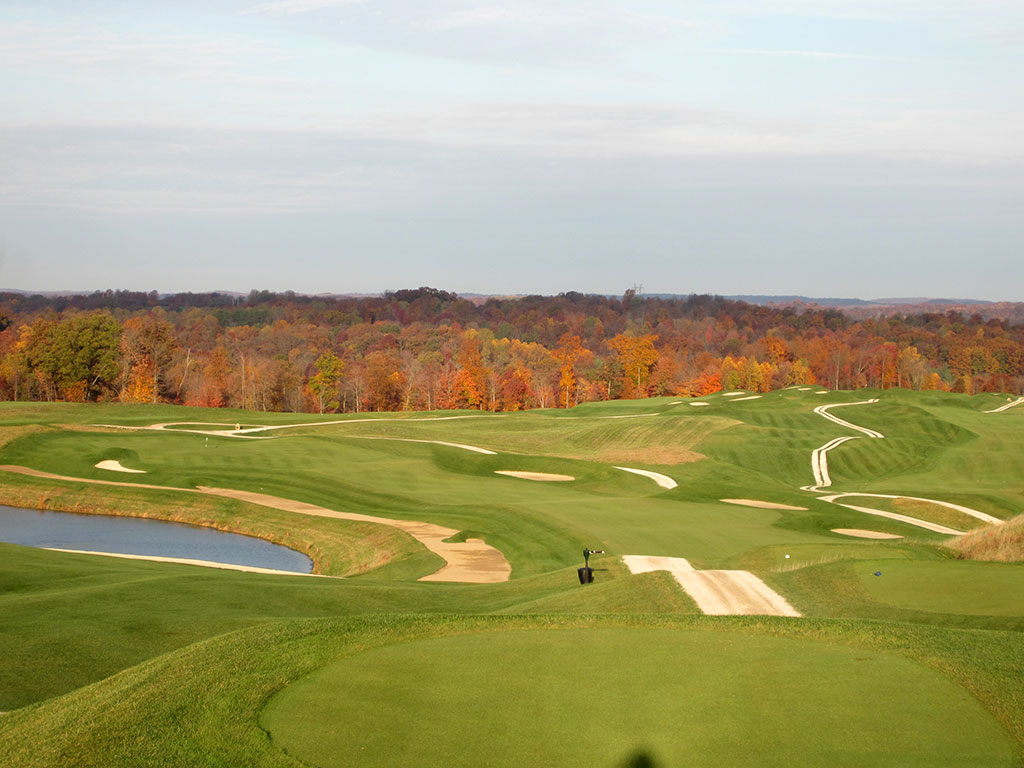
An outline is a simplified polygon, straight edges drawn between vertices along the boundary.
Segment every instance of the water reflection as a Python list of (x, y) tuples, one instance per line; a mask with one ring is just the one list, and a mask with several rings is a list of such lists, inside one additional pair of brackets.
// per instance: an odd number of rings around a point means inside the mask
[(228, 564), (309, 573), (312, 569), (312, 562), (306, 555), (257, 538), (176, 523), (129, 517), (116, 517), (21, 509), (0, 506), (0, 541), (34, 547), (81, 550), (139, 555), (195, 559)]

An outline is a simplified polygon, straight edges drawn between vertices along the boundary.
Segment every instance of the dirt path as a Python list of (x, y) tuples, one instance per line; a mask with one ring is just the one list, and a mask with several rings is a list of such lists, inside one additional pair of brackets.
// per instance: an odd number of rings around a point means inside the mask
[(683, 558), (648, 556), (623, 556), (623, 561), (632, 573), (643, 573), (660, 570), (668, 571), (695, 602), (702, 612), (709, 615), (775, 615), (797, 617), (802, 616), (785, 599), (752, 573), (746, 571), (724, 570), (696, 570)]
[(931, 499), (901, 495), (851, 492), (831, 495), (827, 497), (822, 497), (822, 500), (832, 501), (838, 498), (856, 496), (873, 498), (892, 499), (905, 499), (929, 503), (944, 507), (970, 516), (987, 523), (995, 525), (1003, 524), (1003, 520), (983, 512), (962, 505)]
[(386, 518), (356, 513), (341, 512), (302, 502), (269, 495), (238, 490), (201, 487), (192, 489), (139, 483), (88, 479), (54, 474), (15, 465), (0, 465), (0, 470), (47, 479), (103, 485), (197, 493), (227, 497), (293, 513), (381, 524), (401, 530), (419, 541), (429, 550), (443, 558), (447, 562), (442, 568), (419, 580), (476, 583), (494, 583), (508, 581), (511, 571), (511, 566), (500, 551), (478, 539), (470, 539), (464, 542), (450, 542), (444, 541), (457, 534), (457, 530), (424, 522)]
[(833, 500), (837, 497), (822, 497), (822, 501), (828, 501), (849, 509), (871, 515), (884, 517), (902, 522), (945, 535), (958, 536), (964, 535), (965, 532), (935, 523), (904, 515), (855, 505), (839, 503)]
[(1002, 412), (1014, 407), (1024, 404), (1024, 397), (1019, 397), (1018, 399), (996, 408), (985, 412), (986, 413), (997, 413)]
[(862, 433), (872, 438), (882, 438), (885, 436), (877, 431), (855, 425), (840, 418), (829, 412), (832, 408), (871, 404), (879, 402), (878, 398), (874, 398), (869, 400), (850, 403), (829, 404), (816, 407), (814, 412), (835, 423), (848, 428)]
[[(898, 495), (856, 492), (820, 496), (821, 500), (871, 515), (885, 517), (946, 535), (961, 536), (966, 532), (910, 516), (855, 505), (839, 503), (837, 499), (853, 496), (893, 499), (903, 498), (935, 504), (966, 514), (989, 524), (996, 525), (1003, 524), (1003, 520), (971, 508), (939, 500)], [(833, 485), (828, 470), (827, 453), (849, 440), (858, 439), (858, 436), (844, 436), (832, 440), (812, 452), (811, 459), (812, 469), (815, 479), (815, 485), (802, 487), (803, 490), (819, 493), (825, 493), (822, 489)], [(830, 413), (828, 409), (850, 405), (861, 405), (877, 403), (879, 399), (875, 398), (854, 403), (831, 404), (815, 407), (814, 412), (833, 422), (853, 430), (861, 432), (869, 438), (884, 439), (884, 435), (879, 432), (850, 423)], [(1016, 403), (1011, 403), (1004, 407), (1010, 407)]]
[(856, 436), (843, 436), (832, 440), (824, 445), (812, 451), (811, 458), (812, 472), (815, 479), (815, 485), (802, 487), (803, 490), (816, 491), (822, 488), (831, 486), (832, 482), (828, 470), (827, 453), (849, 440), (860, 439)]

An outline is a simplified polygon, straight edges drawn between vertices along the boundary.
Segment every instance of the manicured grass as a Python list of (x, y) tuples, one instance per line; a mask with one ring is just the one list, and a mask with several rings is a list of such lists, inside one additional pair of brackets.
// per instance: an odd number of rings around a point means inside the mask
[(615, 559), (597, 557), (591, 562), (599, 569), (595, 583), (581, 588), (573, 568), (496, 585), (405, 583), (365, 578), (343, 580), (249, 574), (191, 566), (58, 553), (0, 543), (0, 711), (12, 709), (89, 684), (160, 654), (227, 631), (277, 619), (391, 613), (676, 613), (696, 612), (692, 603), (664, 573), (633, 577)]
[[(1018, 683), (1024, 672), (1024, 643), (1019, 633), (950, 631), (941, 628), (810, 620), (629, 617), (614, 618), (494, 617), (368, 617), (267, 623), (194, 644), (57, 699), (8, 714), (0, 736), (0, 763), (25, 766), (227, 765), (296, 766), (300, 764), (273, 744), (260, 726), (260, 713), (274, 694), (321, 669), (376, 649), (488, 632), (500, 646), (507, 632), (549, 630), (569, 640), (552, 640), (569, 667), (559, 673), (556, 655), (514, 666), (481, 654), (482, 643), (466, 661), (488, 676), (524, 677), (547, 669), (587, 694), (602, 716), (613, 709), (600, 700), (622, 696), (621, 686), (600, 690), (604, 674), (621, 684), (630, 665), (637, 669), (638, 681), (656, 689), (661, 708), (686, 707), (687, 686), (720, 696), (704, 700), (711, 713), (696, 713), (692, 731), (671, 726), (645, 744), (610, 733), (624, 749), (658, 750), (686, 739), (695, 747), (686, 759), (701, 760), (700, 750), (731, 757), (722, 764), (801, 765), (795, 746), (824, 750), (834, 738), (844, 749), (827, 752), (817, 765), (846, 764), (845, 748), (878, 765), (934, 765), (945, 759), (919, 737), (939, 721), (952, 725), (949, 733), (934, 735), (967, 765), (1018, 765), (1024, 740), (1024, 702)], [(797, 688), (821, 700), (837, 696), (869, 723), (876, 712), (892, 711), (892, 719), (871, 730), (867, 743), (845, 746), (840, 732), (826, 733), (821, 715), (835, 716), (837, 706), (825, 704), (823, 712), (805, 712), (798, 701), (790, 702), (802, 716), (784, 722), (784, 714), (767, 708), (775, 696), (785, 698), (795, 676)], [(472, 733), (497, 733), (513, 702), (487, 699), (496, 688), (484, 686), (466, 692), (477, 701), (486, 700), (454, 734), (448, 728), (433, 741), (440, 744)], [(537, 721), (550, 713), (553, 728), (593, 729), (585, 719), (574, 720), (560, 683)], [(594, 665), (573, 652), (577, 631), (609, 631), (609, 644), (596, 652)], [(446, 722), (440, 709), (464, 706), (451, 697), (429, 711), (407, 713), (408, 701), (395, 695), (385, 702), (393, 713)], [(906, 738), (923, 750), (915, 754), (887, 736), (911, 722), (896, 710), (901, 703), (926, 718)], [(638, 652), (627, 655), (621, 651), (647, 644), (652, 632), (665, 634), (658, 669)], [(307, 711), (310, 738), (320, 739), (328, 719)], [(882, 687), (845, 694), (838, 682), (855, 686), (860, 675)], [(616, 722), (632, 722), (631, 704), (614, 709)], [(868, 723), (845, 719), (837, 729), (858, 731)], [(802, 672), (801, 656), (820, 674), (813, 680)], [(731, 741), (742, 728), (762, 738)], [(494, 752), (477, 748), (477, 763), (491, 760)], [(429, 745), (424, 745), (413, 764), (429, 760)], [(756, 731), (762, 720), (776, 724), (780, 730)], [(568, 764), (593, 765), (584, 753)], [(658, 706), (643, 705), (642, 710), (660, 718)], [(664, 682), (681, 679), (681, 685), (667, 691)], [(460, 666), (451, 660), (438, 662), (447, 670)], [(668, 754), (650, 754), (662, 766)], [(671, 652), (700, 650), (702, 657)], [(970, 733), (952, 732), (969, 725)], [(765, 683), (776, 680), (774, 692)]]
[[(445, 764), (501, 764), (606, 764), (698, 764), (1019, 765), (1024, 754), (1024, 581), (1024, 565), (964, 563), (942, 547), (945, 537), (829, 504), (798, 488), (811, 482), (810, 451), (850, 431), (813, 413), (815, 405), (880, 398), (880, 403), (841, 409), (836, 414), (887, 436), (847, 442), (829, 456), (835, 491), (896, 493), (960, 503), (1007, 519), (1024, 509), (1024, 408), (986, 415), (1000, 398), (897, 391), (828, 393), (787, 391), (740, 403), (714, 394), (703, 409), (660, 398), (493, 417), (481, 413), (356, 414), (339, 425), (280, 430), (271, 440), (249, 441), (171, 431), (126, 432), (89, 426), (164, 422), (294, 424), (326, 420), (318, 414), (268, 414), (159, 406), (0, 403), (0, 461), (66, 475), (182, 487), (209, 486), (253, 490), (337, 509), (446, 525), (501, 549), (513, 566), (512, 581), (490, 585), (420, 583), (439, 563), (409, 536), (378, 526), (308, 517), (180, 491), (105, 487), (0, 473), (0, 503), (163, 517), (255, 534), (309, 553), (322, 573), (353, 574), (345, 579), (278, 577), (53, 553), (0, 544), (0, 711), (0, 765), (299, 765), (269, 741), (258, 720), (266, 702), (279, 694), (266, 722), (280, 742), (288, 719), (307, 727), (308, 760), (324, 768), (353, 755), (325, 724), (392, 715), (407, 730), (372, 751), (388, 764), (428, 764), (434, 754), (419, 746), (432, 723), (451, 747)], [(665, 572), (631, 576), (617, 558), (624, 553), (687, 557), (696, 567), (751, 569), (791, 601), (806, 619), (705, 618)], [(367, 686), (358, 695), (376, 707), (303, 721), (287, 697), (336, 691), (342, 681)], [(596, 583), (582, 588), (575, 579), (582, 546), (603, 549)], [(498, 468), (569, 474), (570, 483), (536, 483), (494, 475)], [(865, 528), (908, 536), (896, 542), (871, 542), (831, 534), (834, 527)], [(723, 505), (720, 498), (764, 499), (808, 508), (804, 512)], [(663, 471), (680, 485), (669, 491), (614, 465)], [(500, 452), (490, 456), (447, 446), (358, 437), (384, 437), (464, 443)], [(123, 476), (92, 466), (108, 457), (149, 472)], [(529, 733), (542, 723), (529, 745), (501, 746), (506, 733)], [(396, 687), (397, 670), (425, 672), (417, 686)], [(321, 711), (353, 702), (330, 693)], [(844, 713), (846, 734), (822, 726)], [(637, 689), (655, 692), (649, 704), (633, 704)], [(371, 687), (374, 670), (395, 672)], [(576, 745), (595, 744), (593, 760)]]
[(1004, 766), (1013, 763), (1013, 750), (1002, 728), (968, 694), (935, 672), (888, 653), (798, 640), (703, 630), (590, 628), (470, 634), (384, 646), (333, 663), (287, 687), (270, 701), (260, 719), (275, 745), (307, 764), (328, 768), (410, 765), (424, 766), (627, 765), (645, 756), (656, 765), (721, 766), (892, 766), (892, 744), (898, 744), (900, 766)]
[(885, 604), (917, 610), (948, 614), (963, 614), (975, 616), (1003, 616), (1024, 617), (1024, 567), (999, 563), (924, 561), (886, 563), (876, 571), (861, 570), (859, 576), (872, 599)]

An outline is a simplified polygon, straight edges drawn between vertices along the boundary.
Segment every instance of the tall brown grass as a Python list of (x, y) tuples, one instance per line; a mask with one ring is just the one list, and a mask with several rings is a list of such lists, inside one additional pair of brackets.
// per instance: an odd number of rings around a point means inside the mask
[(1001, 525), (979, 528), (970, 532), (947, 545), (962, 559), (1012, 562), (1024, 561), (1024, 514), (1020, 514)]

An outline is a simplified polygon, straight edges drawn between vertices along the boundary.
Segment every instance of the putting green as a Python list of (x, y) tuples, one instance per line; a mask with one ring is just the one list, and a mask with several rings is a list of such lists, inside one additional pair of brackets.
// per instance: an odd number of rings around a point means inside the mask
[(460, 635), (381, 647), (338, 661), (285, 688), (268, 703), (260, 717), (274, 744), (302, 762), (322, 768), (341, 766), (625, 766), (629, 765), (746, 766), (1008, 766), (1016, 763), (1010, 741), (995, 720), (968, 693), (937, 673), (895, 655), (799, 640), (747, 635), (725, 631), (602, 628), (587, 630), (528, 630)]
[[(877, 601), (900, 607), (937, 613), (994, 616), (1024, 616), (1024, 565), (1016, 564), (936, 561), (886, 561), (875, 568), (869, 562), (861, 565), (860, 576), (869, 593)], [(880, 572), (881, 576), (874, 576), (874, 572)]]

